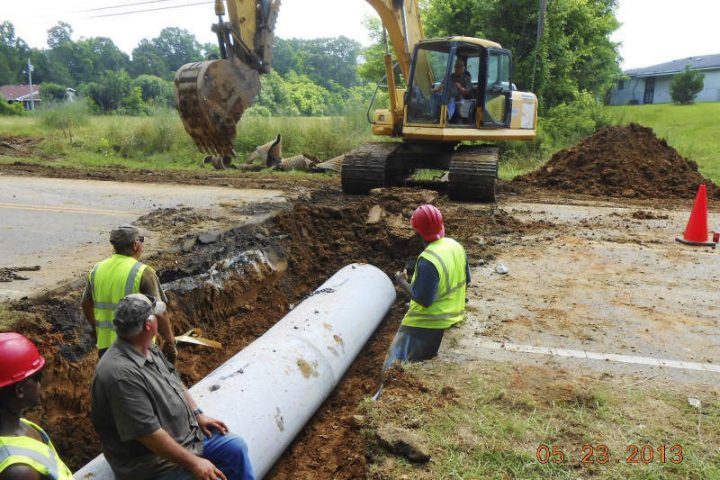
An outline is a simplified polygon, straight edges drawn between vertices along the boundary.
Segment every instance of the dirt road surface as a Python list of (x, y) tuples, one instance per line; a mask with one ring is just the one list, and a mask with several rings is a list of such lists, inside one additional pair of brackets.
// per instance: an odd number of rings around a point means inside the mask
[[(650, 377), (667, 377), (677, 381), (718, 383), (720, 379), (720, 307), (714, 286), (720, 282), (720, 258), (714, 249), (684, 247), (674, 241), (684, 228), (688, 213), (660, 208), (653, 209), (593, 201), (581, 201), (563, 205), (513, 202), (502, 205), (513, 217), (523, 221), (544, 219), (554, 223), (552, 228), (508, 242), (497, 257), (474, 268), (476, 283), (470, 292), (469, 308), (473, 311), (464, 325), (452, 333), (455, 341), (446, 343), (448, 356), (560, 365), (579, 371), (589, 368), (612, 372), (637, 373)], [(521, 352), (495, 348), (491, 343), (591, 352), (591, 356), (547, 351), (532, 353), (528, 347)], [(660, 360), (674, 360), (688, 363), (667, 368), (647, 362), (647, 357)], [(497, 274), (496, 266), (507, 266), (508, 275)], [(609, 358), (603, 353), (640, 358)]]
[[(351, 262), (369, 262), (391, 275), (423, 249), (408, 223), (412, 212), (421, 202), (434, 202), (443, 210), (448, 234), (465, 244), (472, 270), (467, 321), (449, 333), (443, 343), (439, 361), (464, 362), (480, 360), (592, 370), (627, 379), (664, 377), (686, 385), (720, 385), (720, 373), (709, 367), (720, 365), (718, 311), (714, 287), (720, 281), (718, 251), (680, 246), (673, 239), (684, 230), (691, 201), (596, 198), (561, 194), (524, 186), (504, 186), (495, 206), (453, 203), (434, 192), (398, 188), (377, 191), (366, 197), (343, 196), (337, 183), (324, 181), (319, 187), (280, 176), (263, 185), (293, 198), (278, 209), (278, 192), (261, 196), (235, 188), (231, 207), (213, 211), (214, 200), (194, 204), (172, 195), (166, 204), (143, 203), (141, 211), (127, 199), (123, 211), (145, 228), (160, 232), (159, 250), (149, 253), (145, 261), (156, 267), (168, 295), (176, 333), (192, 326), (202, 327), (206, 335), (225, 344), (227, 350), (208, 353), (200, 347), (181, 347), (179, 369), (190, 385), (263, 333), (337, 269)], [(14, 327), (30, 335), (48, 357), (42, 410), (31, 416), (47, 425), (63, 456), (75, 469), (99, 452), (98, 442), (87, 418), (89, 406), (88, 386), (96, 358), (77, 303), (81, 288), (71, 285), (45, 298), (26, 299), (5, 304)], [(352, 421), (360, 403), (377, 389), (381, 363), (406, 307), (402, 296), (336, 390), (286, 452), (268, 478), (279, 479), (364, 478), (369, 469), (364, 438)], [(97, 259), (102, 224), (83, 237), (87, 266)], [(174, 174), (152, 180), (208, 183), (208, 179)], [(263, 222), (245, 222), (251, 213), (275, 212)], [(197, 234), (204, 230), (221, 231), (208, 242), (200, 242)], [(92, 204), (92, 209), (123, 210), (113, 202)], [(47, 171), (24, 166), (11, 172), (33, 175)], [(254, 181), (222, 179), (238, 187), (255, 185)], [(256, 208), (235, 206), (253, 199), (263, 201)], [(109, 226), (119, 217), (96, 214)], [(160, 184), (146, 184), (147, 192), (160, 191)], [(61, 175), (87, 177), (87, 173), (65, 171)], [(711, 205), (711, 221), (718, 218), (718, 206)], [(200, 197), (197, 187), (189, 187), (191, 198)], [(507, 266), (508, 274), (496, 273), (499, 265)], [(36, 255), (34, 263), (48, 260)]]
[[(0, 175), (0, 215), (2, 222), (0, 233), (0, 267), (41, 266), (39, 271), (23, 274), (28, 280), (0, 284), (0, 299), (11, 299), (39, 293), (87, 271), (97, 261), (108, 255), (111, 250), (108, 240), (109, 230), (118, 225), (134, 222), (151, 212), (157, 217), (169, 219), (181, 212), (193, 212), (181, 220), (187, 228), (184, 233), (191, 234), (247, 220), (252, 216), (239, 214), (238, 210), (255, 203), (285, 203), (280, 190), (233, 189), (219, 187), (61, 179)], [(148, 238), (148, 255), (167, 247), (162, 230), (166, 228), (168, 222), (156, 222), (143, 229)]]

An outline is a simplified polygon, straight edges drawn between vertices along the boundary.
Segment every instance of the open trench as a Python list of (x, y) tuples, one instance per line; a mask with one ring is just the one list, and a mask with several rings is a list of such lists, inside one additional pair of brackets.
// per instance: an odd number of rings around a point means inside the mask
[[(371, 263), (391, 275), (419, 253), (423, 246), (408, 224), (414, 207), (428, 200), (427, 191), (394, 189), (369, 197), (349, 197), (330, 189), (320, 189), (308, 199), (297, 201), (262, 224), (246, 225), (227, 230), (214, 243), (160, 253), (144, 260), (157, 269), (170, 301), (170, 312), (176, 335), (198, 326), (206, 337), (223, 343), (222, 351), (183, 343), (180, 348), (178, 366), (185, 383), (192, 385), (265, 332), (299, 302), (342, 266), (355, 262)], [(17, 329), (35, 340), (48, 361), (43, 382), (43, 407), (27, 415), (45, 426), (64, 460), (74, 471), (101, 452), (100, 445), (89, 419), (91, 378), (97, 359), (88, 328), (78, 306), (82, 288), (77, 286), (45, 298), (19, 300), (11, 308), (18, 321)], [(378, 388), (381, 363), (404, 311), (405, 299), (401, 296), (336, 389), (290, 446), (266, 478), (279, 479), (356, 478), (365, 476), (369, 461), (361, 434), (351, 420), (360, 401)], [(479, 233), (487, 238), (517, 234), (531, 227), (496, 209), (468, 210), (456, 204), (452, 215), (446, 213), (446, 226), (454, 237), (465, 243), (470, 259), (493, 254), (492, 242), (476, 242)], [(382, 212), (377, 222), (367, 222), (369, 211), (379, 208)]]

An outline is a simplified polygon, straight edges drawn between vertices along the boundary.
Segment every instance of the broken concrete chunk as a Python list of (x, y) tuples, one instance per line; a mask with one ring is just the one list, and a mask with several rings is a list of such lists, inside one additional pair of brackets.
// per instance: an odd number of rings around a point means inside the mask
[(181, 246), (183, 252), (187, 253), (191, 251), (195, 245), (197, 241), (197, 237), (192, 237), (183, 241), (182, 246), (182, 248)]
[(509, 272), (508, 268), (504, 265), (502, 264), (498, 264), (495, 269), (496, 273), (503, 275), (507, 274)]
[(222, 233), (218, 231), (213, 231), (211, 232), (207, 232), (200, 234), (197, 238), (198, 242), (202, 244), (209, 244), (218, 242)]
[(379, 444), (390, 452), (404, 457), (413, 462), (426, 462), (430, 460), (430, 453), (425, 438), (416, 432), (390, 424), (382, 425), (378, 430), (377, 435)]
[(384, 211), (382, 207), (378, 205), (374, 205), (369, 211), (367, 221), (366, 219), (366, 224), (375, 224), (379, 222), (384, 215)]

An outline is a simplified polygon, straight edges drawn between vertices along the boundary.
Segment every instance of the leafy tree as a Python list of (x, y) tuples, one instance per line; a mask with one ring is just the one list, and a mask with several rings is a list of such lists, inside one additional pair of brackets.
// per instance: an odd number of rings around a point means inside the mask
[(314, 82), (329, 90), (335, 88), (332, 82), (346, 88), (359, 84), (356, 70), (357, 59), (361, 51), (361, 45), (357, 42), (341, 35), (335, 38), (303, 39), (277, 39), (273, 48), (273, 67), (284, 76), (293, 71), (301, 75), (305, 75)]
[(513, 52), (513, 63), (514, 81), (520, 89), (530, 89), (535, 78), (533, 89), (540, 99), (542, 107), (547, 108), (574, 100), (585, 90), (599, 99), (611, 85), (619, 73), (617, 44), (610, 40), (610, 35), (620, 26), (614, 14), (618, 0), (554, 0), (548, 3), (544, 33), (540, 46), (536, 49), (536, 29), (538, 17), (538, 0), (424, 0), (425, 14), (425, 30), (430, 37), (437, 36), (464, 35), (487, 38), (496, 41)]
[(130, 63), (130, 72), (134, 75), (148, 74), (162, 78), (170, 78), (171, 74), (170, 69), (165, 59), (152, 42), (144, 38), (132, 52), (132, 60)]
[(165, 59), (168, 69), (173, 73), (183, 65), (190, 62), (203, 60), (203, 53), (200, 45), (193, 34), (184, 29), (173, 27), (163, 28), (159, 36), (152, 40), (153, 45), (160, 56)]
[(49, 82), (46, 82), (41, 85), (41, 96), (46, 100), (53, 102), (64, 102), (67, 98), (67, 94), (66, 87), (61, 85)]
[(108, 113), (116, 110), (121, 107), (124, 99), (133, 93), (133, 89), (129, 75), (123, 70), (117, 72), (109, 71), (104, 73), (100, 78), (98, 82), (92, 82), (84, 85), (82, 89), (85, 94), (91, 99), (99, 110), (104, 113)]
[(174, 27), (163, 29), (157, 37), (151, 40), (143, 39), (133, 51), (130, 71), (133, 75), (148, 74), (171, 80), (175, 71), (187, 63), (203, 60), (217, 50), (209, 50), (209, 43), (202, 47), (193, 34), (186, 30)]
[(0, 22), (0, 84), (24, 82), (23, 73), (27, 60), (30, 54), (30, 49), (24, 41), (16, 36), (15, 29), (12, 23), (8, 21)]
[(67, 44), (72, 43), (72, 37), (73, 29), (68, 23), (60, 21), (59, 23), (48, 30), (48, 37), (47, 44), (50, 49), (54, 49)]
[(142, 98), (142, 91), (140, 87), (131, 87), (130, 93), (121, 99), (120, 106), (118, 112), (122, 114), (135, 116), (148, 113), (148, 109)]
[(370, 46), (362, 50), (362, 57), (363, 61), (358, 66), (357, 70), (360, 77), (367, 82), (375, 83), (379, 81), (385, 74), (384, 58), (385, 54), (385, 47), (382, 34), (382, 25), (379, 19), (375, 18), (368, 18), (365, 22), (365, 27), (369, 32), (372, 43)]
[(701, 92), (704, 86), (704, 74), (690, 69), (689, 65), (686, 65), (685, 70), (681, 73), (674, 76), (670, 86), (671, 96), (674, 103), (685, 105), (694, 103), (697, 94)]
[(92, 61), (92, 73), (94, 77), (105, 71), (114, 70), (126, 69), (129, 62), (129, 57), (117, 47), (111, 39), (106, 37), (91, 37), (93, 38), (83, 39), (77, 42), (77, 46), (83, 54), (87, 55)]
[(132, 81), (133, 87), (140, 88), (142, 100), (147, 103), (159, 106), (175, 106), (174, 90), (173, 83), (156, 76), (150, 75), (140, 75)]

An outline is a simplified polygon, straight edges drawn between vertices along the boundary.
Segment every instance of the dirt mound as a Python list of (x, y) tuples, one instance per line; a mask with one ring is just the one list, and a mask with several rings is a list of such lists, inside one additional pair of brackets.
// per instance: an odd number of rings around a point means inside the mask
[(706, 183), (710, 197), (720, 198), (718, 186), (701, 175), (695, 162), (684, 158), (663, 139), (657, 138), (651, 129), (634, 124), (622, 127), (610, 127), (602, 129), (573, 147), (556, 153), (542, 168), (515, 180), (547, 188), (591, 195), (636, 198), (693, 198), (700, 183)]
[(34, 147), (38, 144), (40, 140), (34, 137), (20, 136), (0, 136), (0, 156), (27, 157), (31, 156), (33, 153)]

